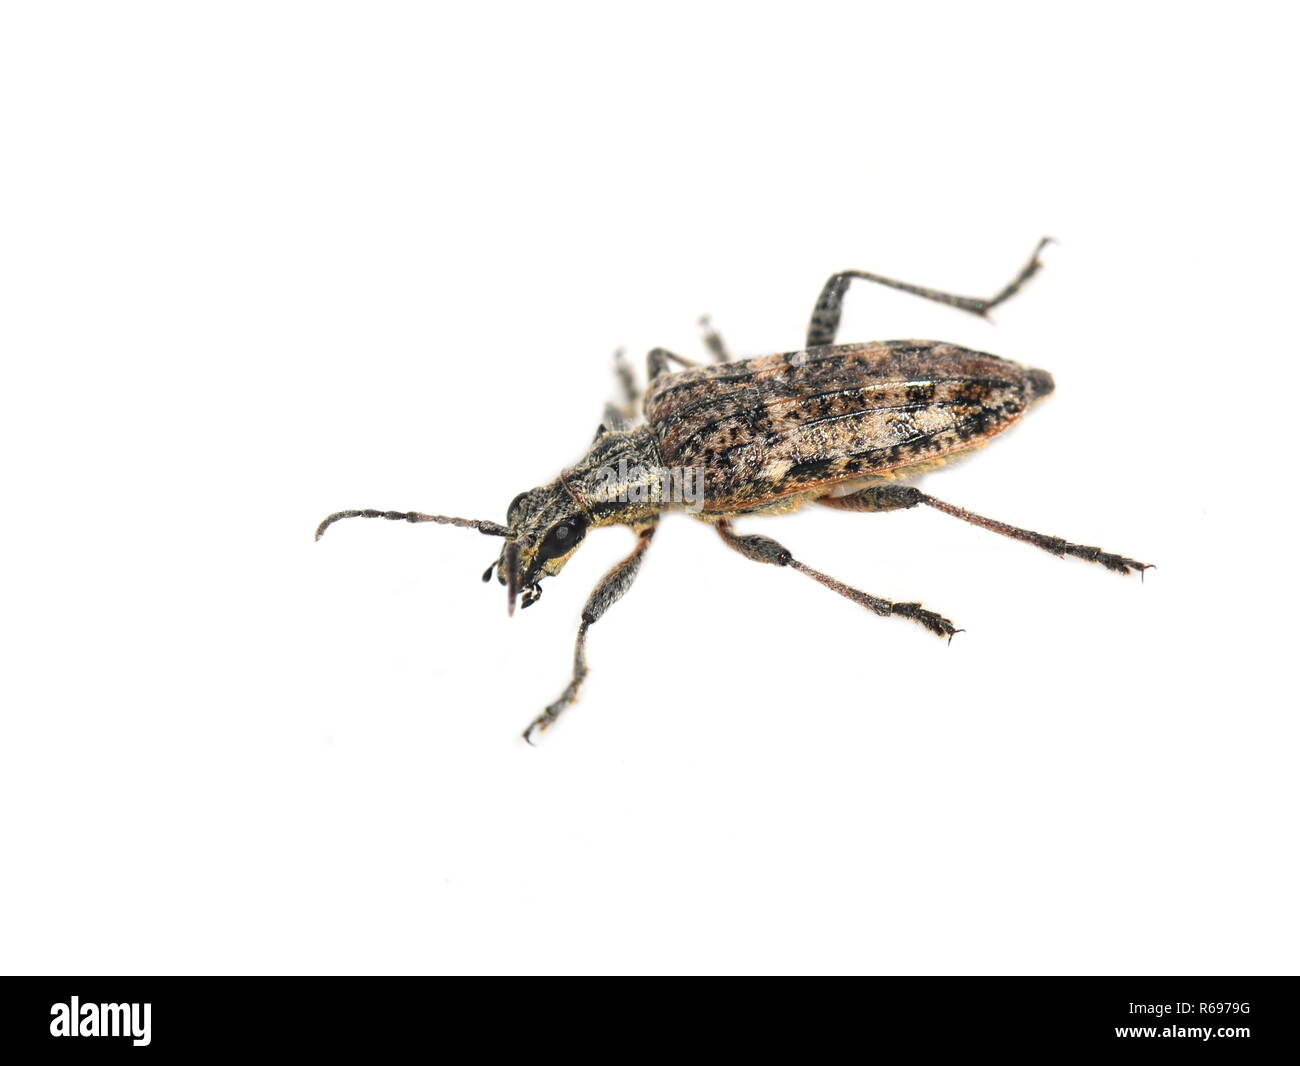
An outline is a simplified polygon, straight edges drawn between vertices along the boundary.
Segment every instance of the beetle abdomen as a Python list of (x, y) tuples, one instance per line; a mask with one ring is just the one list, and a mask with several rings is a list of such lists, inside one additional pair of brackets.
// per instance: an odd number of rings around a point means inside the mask
[(645, 399), (645, 417), (658, 438), (665, 466), (703, 470), (705, 512), (732, 513), (763, 509), (782, 497), (936, 461), (977, 446), (1018, 420), (1031, 400), (1052, 391), (1051, 376), (996, 356), (941, 342), (908, 340), (825, 347), (685, 370), (652, 381)]

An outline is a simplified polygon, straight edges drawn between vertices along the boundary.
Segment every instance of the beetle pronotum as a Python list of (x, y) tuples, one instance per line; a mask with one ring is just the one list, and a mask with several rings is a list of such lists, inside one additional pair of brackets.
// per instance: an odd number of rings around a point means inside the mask
[[(361, 517), (455, 525), (504, 539), (501, 555), (482, 577), (506, 585), (508, 611), (537, 602), (542, 578), (559, 574), (590, 528), (626, 525), (638, 536), (632, 552), (603, 576), (585, 602), (577, 635), (572, 676), (565, 690), (524, 731), (525, 740), (548, 728), (576, 697), (587, 672), (585, 646), (588, 629), (631, 587), (663, 512), (684, 508), (714, 526), (724, 544), (753, 561), (790, 568), (882, 616), (903, 616), (948, 639), (958, 630), (946, 619), (914, 602), (897, 602), (863, 592), (806, 565), (769, 536), (736, 533), (731, 522), (738, 517), (789, 512), (811, 502), (846, 511), (886, 511), (925, 506), (1061, 556), (1075, 556), (1123, 574), (1145, 571), (1150, 564), (986, 518), (899, 483), (981, 445), (1020, 419), (1030, 404), (1054, 390), (1050, 374), (989, 354), (942, 342), (911, 340), (835, 345), (844, 296), (852, 280), (867, 280), (982, 316), (1012, 296), (1039, 270), (1046, 237), (1017, 276), (991, 299), (958, 296), (855, 270), (830, 276), (815, 305), (802, 351), (732, 361), (719, 335), (703, 320), (712, 365), (698, 366), (660, 347), (648, 353), (648, 384), (643, 401), (621, 356), (617, 364), (624, 403), (610, 404), (587, 454), (552, 481), (517, 495), (507, 509), (506, 524), (413, 512), (354, 510), (332, 513), (317, 528), (316, 539), (341, 518)], [(666, 471), (692, 472), (696, 491), (688, 496), (664, 490)], [(645, 421), (634, 425), (639, 400)]]

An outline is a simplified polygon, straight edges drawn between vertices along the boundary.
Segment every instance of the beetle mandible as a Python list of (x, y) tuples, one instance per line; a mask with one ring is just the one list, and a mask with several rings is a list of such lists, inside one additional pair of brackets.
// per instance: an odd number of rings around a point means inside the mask
[[(986, 353), (936, 341), (902, 340), (836, 345), (843, 300), (852, 280), (870, 281), (983, 317), (1014, 294), (1040, 269), (1044, 237), (1023, 269), (998, 294), (986, 299), (954, 295), (861, 271), (836, 273), (827, 280), (813, 309), (803, 350), (734, 361), (706, 318), (701, 322), (714, 363), (701, 366), (659, 347), (647, 357), (648, 385), (642, 400), (628, 366), (616, 357), (624, 403), (610, 404), (587, 454), (553, 480), (514, 497), (504, 524), (416, 512), (349, 510), (328, 515), (316, 530), (316, 540), (338, 519), (357, 517), (450, 524), (504, 539), (503, 549), (482, 580), (495, 576), (506, 587), (508, 611), (537, 602), (542, 578), (558, 575), (591, 528), (626, 525), (638, 536), (632, 552), (603, 576), (585, 602), (576, 639), (572, 677), (562, 694), (532, 721), (522, 736), (530, 742), (574, 702), (587, 672), (586, 633), (632, 585), (663, 513), (680, 508), (713, 525), (725, 545), (756, 562), (790, 568), (880, 615), (906, 617), (949, 640), (958, 630), (947, 619), (915, 602), (896, 602), (858, 590), (803, 563), (770, 536), (736, 533), (731, 522), (737, 517), (789, 512), (811, 502), (846, 511), (878, 512), (925, 506), (1055, 554), (1089, 560), (1121, 574), (1143, 572), (1150, 564), (986, 518), (899, 482), (980, 446), (1019, 420), (1031, 404), (1054, 390), (1051, 374)], [(634, 425), (639, 400), (645, 421)]]

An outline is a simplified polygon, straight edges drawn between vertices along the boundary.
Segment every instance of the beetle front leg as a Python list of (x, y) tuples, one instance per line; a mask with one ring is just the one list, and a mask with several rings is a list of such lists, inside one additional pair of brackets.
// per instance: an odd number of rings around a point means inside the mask
[(910, 618), (939, 636), (951, 638), (959, 630), (948, 620), (915, 602), (899, 603), (858, 590), (796, 560), (788, 549), (771, 538), (760, 535), (738, 535), (727, 520), (715, 522), (715, 528), (727, 545), (746, 557), (757, 562), (780, 566), (787, 566), (817, 581), (824, 586), (883, 617), (894, 616)]
[(923, 504), (974, 525), (1035, 546), (1059, 557), (1069, 556), (1097, 563), (1112, 571), (1120, 573), (1142, 572), (1153, 566), (1117, 554), (1106, 552), (1096, 547), (1075, 544), (1059, 537), (1038, 533), (985, 517), (940, 500), (910, 486), (882, 485), (870, 487), (841, 497), (822, 496), (817, 502), (833, 508), (855, 511), (884, 511), (910, 508)]
[(584, 606), (575, 645), (573, 676), (559, 698), (548, 706), (529, 726), (522, 735), (528, 743), (533, 744), (532, 736), (534, 732), (544, 732), (568, 706), (575, 702), (588, 671), (585, 652), (586, 635), (589, 628), (616, 602), (627, 592), (636, 577), (647, 549), (656, 530), (652, 525), (640, 532), (637, 544), (631, 553), (607, 572), (596, 585)]
[[(622, 403), (611, 402), (607, 407), (607, 413), (611, 410), (617, 412), (617, 419), (625, 424), (635, 420), (641, 403), (641, 392), (634, 374), (626, 359), (625, 349), (621, 347), (614, 352), (614, 368), (616, 380)], [(610, 425), (611, 429), (625, 427)], [(615, 421), (607, 417), (607, 421)]]
[(862, 271), (848, 271), (832, 275), (826, 282), (814, 308), (808, 328), (805, 347), (810, 348), (834, 344), (840, 321), (844, 296), (851, 280), (866, 280), (918, 296), (984, 317), (994, 308), (1014, 295), (1042, 266), (1039, 255), (1052, 238), (1043, 238), (1037, 246), (1031, 259), (1015, 278), (993, 297), (981, 298), (962, 296), (903, 282)]

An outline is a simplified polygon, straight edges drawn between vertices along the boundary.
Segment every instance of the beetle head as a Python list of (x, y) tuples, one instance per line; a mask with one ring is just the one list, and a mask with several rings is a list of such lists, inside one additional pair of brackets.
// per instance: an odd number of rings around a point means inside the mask
[(509, 532), (499, 558), (484, 575), (485, 581), (490, 579), (494, 570), (500, 583), (508, 588), (508, 608), (512, 613), (517, 593), (522, 593), (522, 607), (529, 607), (541, 596), (540, 579), (559, 574), (589, 529), (589, 519), (559, 479), (519, 494), (509, 505), (507, 516)]
[(382, 511), (373, 509), (341, 511), (328, 516), (317, 529), (317, 540), (337, 520), (356, 517), (381, 518), (415, 523), (430, 522), (474, 529), (485, 535), (503, 538), (504, 546), (498, 558), (482, 576), (487, 583), (495, 572), (499, 582), (507, 587), (509, 613), (522, 593), (524, 608), (539, 599), (541, 578), (559, 574), (592, 525), (624, 524), (639, 529), (652, 524), (664, 507), (655, 491), (659, 484), (657, 447), (649, 429), (611, 430), (603, 425), (584, 457), (553, 481), (518, 494), (508, 507), (506, 526), (492, 521), (412, 512)]

